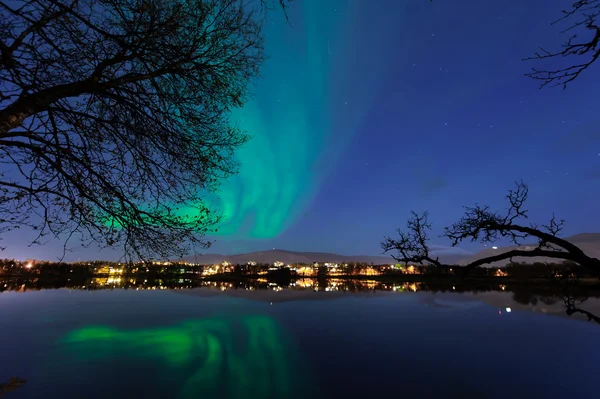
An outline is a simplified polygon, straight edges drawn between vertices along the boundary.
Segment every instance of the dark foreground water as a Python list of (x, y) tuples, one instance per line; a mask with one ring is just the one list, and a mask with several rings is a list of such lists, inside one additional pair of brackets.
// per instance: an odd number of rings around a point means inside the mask
[(203, 288), (189, 290), (115, 291), (49, 290), (22, 293), (6, 292), (0, 293), (0, 382), (14, 375), (28, 381), (24, 387), (7, 394), (7, 398), (367, 398), (383, 397), (517, 398), (598, 398), (598, 372), (600, 368), (600, 324), (567, 316), (559, 301), (531, 304), (515, 301), (511, 292), (491, 292), (479, 294), (370, 292), (366, 293), (272, 291), (222, 292)]

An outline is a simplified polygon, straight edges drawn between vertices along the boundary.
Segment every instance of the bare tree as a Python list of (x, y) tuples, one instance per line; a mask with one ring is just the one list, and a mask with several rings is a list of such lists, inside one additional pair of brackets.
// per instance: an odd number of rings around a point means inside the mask
[[(476, 205), (472, 207), (465, 207), (465, 214), (458, 222), (444, 229), (443, 237), (450, 239), (453, 247), (466, 240), (490, 244), (502, 239), (508, 240), (518, 247), (522, 247), (528, 239), (538, 241), (532, 248), (519, 248), (476, 260), (462, 267), (467, 270), (486, 264), (516, 257), (544, 257), (570, 261), (596, 273), (600, 273), (600, 260), (588, 256), (578, 247), (558, 236), (565, 222), (552, 217), (547, 225), (525, 224), (528, 218), (527, 211), (524, 207), (528, 194), (528, 187), (524, 182), (518, 182), (515, 189), (508, 192), (507, 198), (509, 205), (505, 213), (492, 212), (488, 206)], [(429, 245), (429, 233), (431, 226), (427, 218), (427, 213), (419, 214), (413, 212), (405, 230), (398, 229), (399, 239), (386, 237), (381, 245), (384, 252), (393, 252), (392, 256), (398, 261), (407, 263), (430, 264), (440, 267), (458, 267), (444, 264), (431, 255)]]
[(426, 212), (419, 214), (413, 211), (407, 222), (406, 231), (397, 228), (399, 239), (393, 239), (387, 236), (381, 244), (381, 246), (384, 252), (396, 251), (397, 253), (391, 255), (394, 259), (401, 262), (422, 264), (426, 263), (441, 266), (446, 266), (439, 262), (439, 257), (433, 258), (430, 253), (429, 242), (429, 232), (431, 229), (431, 224), (428, 220), (428, 213)]
[(587, 317), (588, 321), (593, 321), (600, 324), (600, 317), (590, 312), (585, 310), (580, 307), (587, 299), (579, 299), (572, 295), (564, 295), (562, 298), (564, 303), (565, 309), (566, 314), (570, 316), (574, 314), (581, 314)]
[(229, 111), (246, 100), (249, 81), (258, 74), (263, 55), (261, 32), (262, 15), (242, 0), (32, 0), (25, 2), (0, 1), (0, 232), (28, 226), (40, 233), (33, 243), (40, 243), (47, 236), (65, 239), (65, 249), (72, 234), (81, 235), (84, 245), (92, 243), (124, 249), (125, 253), (144, 259), (184, 254), (194, 246), (207, 247), (206, 233), (212, 231), (219, 219), (203, 199), (216, 188), (220, 180), (235, 172), (237, 166), (232, 160), (233, 151), (248, 138), (228, 120)]
[(597, 20), (600, 16), (600, 0), (578, 0), (573, 2), (569, 9), (562, 10), (562, 17), (552, 23), (553, 25), (565, 22), (570, 24), (561, 33), (571, 34), (560, 50), (551, 51), (541, 48), (531, 57), (525, 60), (541, 60), (570, 58), (574, 60), (554, 69), (540, 69), (534, 68), (526, 76), (541, 81), (541, 88), (548, 85), (561, 86), (566, 89), (567, 85), (578, 77), (600, 58), (600, 27)]
[(16, 377), (12, 377), (5, 383), (0, 383), (0, 396), (2, 396), (17, 389), (22, 387), (26, 382), (25, 380)]
[(260, 3), (263, 10), (273, 10), (274, 8), (278, 8), (282, 10), (287, 22), (289, 23), (289, 17), (287, 12), (290, 5), (290, 3), (294, 0), (260, 0)]

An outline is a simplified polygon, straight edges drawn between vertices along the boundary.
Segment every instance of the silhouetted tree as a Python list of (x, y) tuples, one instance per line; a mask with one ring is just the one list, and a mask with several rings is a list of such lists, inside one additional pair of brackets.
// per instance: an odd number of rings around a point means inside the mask
[(542, 69), (532, 68), (532, 72), (526, 75), (541, 82), (541, 87), (548, 85), (561, 86), (565, 89), (567, 85), (578, 77), (600, 58), (600, 27), (597, 20), (600, 16), (600, 0), (578, 0), (573, 2), (570, 8), (562, 10), (562, 17), (552, 23), (553, 25), (565, 22), (570, 23), (561, 33), (571, 34), (560, 50), (550, 51), (542, 48), (526, 60), (540, 60), (569, 58), (569, 62), (565, 63), (555, 69)]
[(323, 265), (319, 265), (317, 268), (317, 277), (320, 278), (325, 278), (329, 275), (329, 271), (328, 267)]
[[(554, 86), (562, 86), (565, 90), (567, 85), (578, 77), (600, 58), (600, 24), (596, 21), (600, 16), (600, 0), (574, 0), (569, 8), (561, 10), (563, 16), (552, 22), (552, 26), (565, 22), (570, 24), (560, 32), (571, 35), (563, 45), (561, 50), (549, 51), (542, 47), (530, 57), (523, 59), (528, 60), (562, 59), (567, 58), (576, 60), (555, 69), (544, 69), (532, 68), (532, 72), (525, 74), (530, 78), (541, 81), (540, 89), (550, 84)], [(580, 36), (588, 36), (584, 39), (580, 39)]]
[[(577, 246), (559, 237), (558, 234), (562, 229), (564, 221), (559, 221), (553, 216), (547, 225), (523, 224), (527, 219), (527, 211), (524, 207), (528, 194), (528, 186), (522, 182), (517, 182), (515, 190), (510, 190), (507, 196), (509, 206), (505, 213), (492, 212), (488, 206), (476, 205), (472, 207), (465, 207), (465, 214), (457, 223), (445, 228), (443, 236), (451, 240), (452, 247), (466, 240), (490, 244), (501, 239), (509, 240), (519, 248), (476, 260), (461, 268), (468, 270), (482, 265), (516, 257), (545, 257), (573, 262), (595, 273), (600, 273), (600, 260), (588, 256)], [(458, 267), (444, 264), (431, 254), (429, 247), (429, 232), (431, 228), (427, 213), (419, 214), (413, 212), (405, 230), (398, 229), (399, 239), (386, 237), (381, 245), (384, 252), (393, 252), (392, 257), (401, 263), (431, 264), (440, 267)], [(522, 247), (525, 239), (534, 239), (538, 242), (532, 246)]]
[[(257, 75), (264, 54), (260, 31), (262, 19), (249, 4), (239, 0), (34, 0), (25, 2), (0, 2), (0, 232), (26, 226), (38, 231), (35, 244), (47, 235), (68, 240), (75, 233), (80, 234), (85, 244), (96, 242), (103, 246), (120, 246), (129, 254), (144, 258), (181, 255), (194, 246), (206, 247), (210, 244), (203, 238), (219, 220), (203, 199), (221, 180), (236, 170), (231, 154), (247, 137), (228, 121), (229, 110), (242, 105), (246, 98), (249, 80)], [(279, 3), (285, 10), (287, 0), (262, 0), (263, 7)]]
[(278, 268), (280, 269), (269, 271), (267, 274), (267, 279), (272, 282), (276, 283), (280, 287), (286, 287), (290, 285), (292, 278), (292, 271), (288, 268)]
[(5, 383), (0, 383), (0, 396), (4, 396), (6, 393), (11, 392), (23, 386), (26, 382), (25, 380), (16, 377), (12, 377)]
[(568, 301), (565, 298), (566, 314), (570, 316), (576, 313), (579, 313), (584, 315), (587, 317), (588, 321), (593, 321), (600, 324), (600, 317), (599, 317), (592, 313), (577, 307), (569, 305)]

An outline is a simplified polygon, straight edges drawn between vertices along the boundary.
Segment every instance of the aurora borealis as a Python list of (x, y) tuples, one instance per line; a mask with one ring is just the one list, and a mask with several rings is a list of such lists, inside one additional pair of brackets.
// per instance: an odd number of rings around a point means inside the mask
[[(530, 208), (543, 217), (558, 211), (568, 222), (565, 234), (597, 230), (598, 216), (590, 218), (578, 210), (591, 206), (582, 194), (585, 187), (598, 191), (597, 169), (600, 158), (597, 136), (593, 132), (598, 122), (587, 101), (596, 86), (592, 72), (565, 91), (550, 89), (538, 90), (538, 84), (522, 75), (536, 65), (521, 60), (541, 45), (560, 45), (562, 38), (552, 22), (560, 13), (563, 3), (538, 0), (517, 5), (471, 0), (459, 4), (413, 0), (372, 2), (356, 1), (295, 1), (290, 10), (290, 27), (274, 13), (266, 30), (266, 52), (270, 56), (256, 85), (254, 99), (235, 118), (254, 137), (238, 155), (242, 165), (239, 175), (222, 188), (220, 206), (227, 218), (216, 238), (215, 250), (227, 253), (260, 250), (272, 247), (296, 250), (378, 254), (378, 238), (402, 224), (411, 210), (430, 210), (437, 231), (460, 216), (463, 207), (478, 201), (502, 208), (505, 193), (515, 180), (524, 179), (531, 187)], [(563, 150), (577, 145), (582, 156), (560, 161)]]
[[(551, 25), (565, 6), (563, 0), (534, 0), (516, 3), (469, 0), (458, 2), (418, 0), (293, 0), (288, 11), (289, 25), (280, 9), (269, 11), (264, 29), (266, 61), (261, 70), (261, 78), (252, 83), (250, 100), (231, 117), (252, 139), (238, 151), (239, 173), (225, 181), (209, 203), (225, 217), (216, 234), (207, 238), (215, 243), (207, 252), (230, 254), (270, 249), (379, 255), (381, 238), (403, 224), (411, 211), (429, 211), (435, 236), (462, 215), (463, 206), (479, 203), (503, 210), (506, 191), (520, 178), (530, 186), (529, 206), (532, 220), (543, 222), (553, 213), (566, 220), (564, 235), (598, 231), (600, 213), (586, 211), (597, 207), (594, 202), (600, 191), (600, 140), (595, 95), (600, 87), (595, 64), (565, 91), (555, 88), (538, 89), (538, 83), (524, 76), (532, 68), (553, 65), (522, 61), (541, 46), (558, 49), (565, 38), (560, 25)], [(31, 238), (23, 229), (3, 238), (6, 257), (52, 259), (62, 254), (62, 242), (26, 247)], [(66, 259), (119, 259), (120, 253), (83, 247), (67, 255)], [(482, 248), (465, 243), (464, 251), (476, 252)], [(432, 242), (443, 247), (447, 242)]]
[[(267, 60), (262, 71), (262, 78), (256, 82), (253, 99), (241, 110), (234, 112), (234, 120), (253, 137), (237, 154), (241, 166), (239, 174), (223, 185), (218, 195), (217, 208), (222, 211), (226, 221), (219, 227), (219, 239), (272, 239), (284, 232), (302, 215), (315, 197), (324, 181), (339, 164), (343, 155), (360, 129), (382, 82), (380, 78), (386, 69), (385, 64), (362, 58), (360, 52), (379, 47), (366, 40), (375, 32), (356, 31), (355, 26), (365, 21), (365, 3), (337, 0), (327, 2), (327, 7), (315, 0), (294, 2), (289, 13), (290, 25), (277, 13), (270, 15), (265, 31)], [(380, 24), (377, 34), (385, 34), (392, 29), (392, 25)]]
[[(273, 238), (290, 226), (313, 198), (323, 180), (356, 132), (349, 128), (341, 134), (333, 135), (338, 114), (355, 126), (361, 119), (360, 112), (340, 114), (340, 109), (348, 108), (349, 102), (356, 102), (345, 89), (340, 91), (341, 81), (351, 85), (349, 73), (339, 69), (339, 57), (348, 57), (344, 41), (347, 33), (343, 26), (350, 27), (358, 6), (350, 2), (338, 0), (329, 2), (326, 8), (316, 0), (302, 2), (291, 9), (291, 26), (279, 14), (271, 15), (265, 29), (267, 61), (262, 72), (263, 78), (256, 82), (255, 96), (242, 110), (236, 111), (233, 120), (253, 137), (237, 154), (242, 166), (238, 175), (223, 186), (219, 193), (218, 207), (224, 214), (225, 222), (219, 229), (220, 235), (255, 238)], [(365, 105), (364, 97), (351, 109)]]

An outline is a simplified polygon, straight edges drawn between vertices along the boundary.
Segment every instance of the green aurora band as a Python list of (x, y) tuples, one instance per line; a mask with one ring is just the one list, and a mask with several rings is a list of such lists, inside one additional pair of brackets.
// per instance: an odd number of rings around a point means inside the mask
[(275, 321), (267, 316), (249, 316), (232, 320), (222, 318), (202, 319), (183, 322), (174, 326), (135, 330), (122, 330), (105, 326), (88, 326), (69, 332), (62, 342), (78, 359), (85, 359), (86, 363), (104, 361), (110, 362), (119, 359), (138, 359), (155, 364), (162, 373), (183, 377), (184, 381), (173, 388), (179, 398), (205, 397), (244, 398), (291, 397), (293, 386), (291, 379), (291, 360), (287, 356), (290, 352), (283, 343), (283, 337)]
[[(276, 237), (291, 227), (315, 197), (321, 185), (338, 163), (354, 137), (364, 128), (367, 117), (383, 84), (382, 77), (389, 73), (387, 64), (378, 58), (370, 59), (364, 54), (387, 54), (391, 50), (378, 38), (394, 34), (394, 26), (406, 23), (408, 16), (379, 14), (369, 2), (338, 0), (304, 0), (292, 2), (288, 12), (290, 24), (278, 8), (268, 13), (264, 29), (266, 61), (261, 70), (261, 78), (251, 83), (251, 97), (244, 107), (232, 111), (231, 122), (247, 133), (252, 138), (235, 153), (240, 166), (239, 173), (222, 183), (217, 193), (207, 198), (211, 208), (223, 216), (217, 231), (210, 234), (229, 240), (267, 239)], [(183, 214), (194, 215), (196, 211), (190, 208), (181, 210)], [(407, 41), (398, 51), (404, 51), (411, 41)]]
[[(308, 206), (323, 179), (339, 157), (354, 132), (349, 129), (339, 130), (349, 126), (358, 126), (361, 115), (342, 115), (349, 123), (339, 126), (334, 136), (334, 115), (340, 115), (338, 111), (348, 105), (349, 96), (342, 82), (349, 82), (352, 77), (336, 64), (347, 62), (344, 40), (356, 10), (352, 3), (340, 0), (327, 1), (327, 6), (317, 0), (293, 2), (290, 11), (290, 25), (286, 24), (284, 16), (275, 11), (269, 14), (265, 29), (265, 51), (269, 58), (263, 66), (260, 79), (253, 85), (253, 97), (243, 108), (234, 112), (231, 119), (251, 136), (251, 140), (238, 151), (236, 156), (241, 165), (239, 173), (223, 184), (213, 205), (225, 217), (216, 234), (236, 239), (275, 237), (289, 227)], [(337, 83), (332, 83), (332, 75)]]

